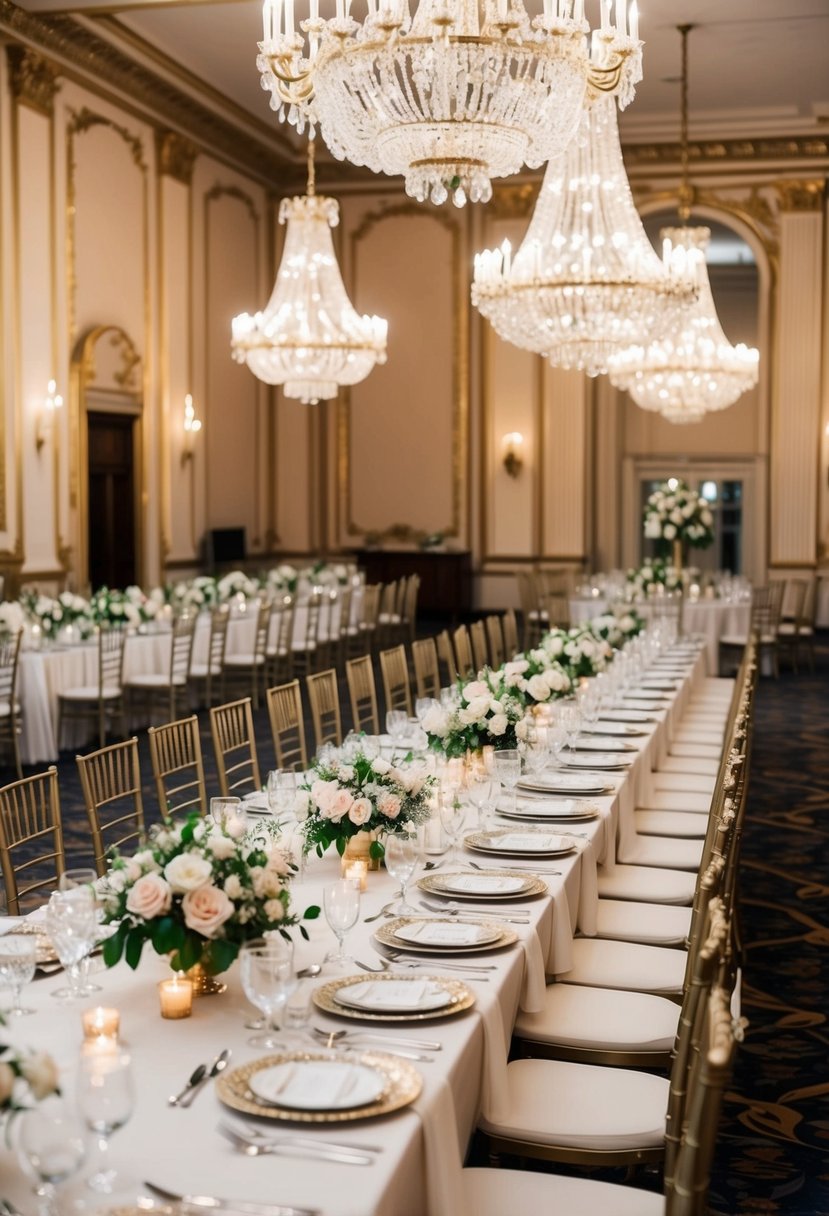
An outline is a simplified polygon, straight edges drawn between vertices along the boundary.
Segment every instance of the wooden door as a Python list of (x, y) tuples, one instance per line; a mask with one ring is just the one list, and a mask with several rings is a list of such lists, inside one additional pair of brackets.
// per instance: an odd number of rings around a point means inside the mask
[(134, 478), (134, 418), (117, 414), (88, 412), (88, 535), (89, 581), (93, 589), (103, 586), (122, 589), (136, 581), (135, 483)]

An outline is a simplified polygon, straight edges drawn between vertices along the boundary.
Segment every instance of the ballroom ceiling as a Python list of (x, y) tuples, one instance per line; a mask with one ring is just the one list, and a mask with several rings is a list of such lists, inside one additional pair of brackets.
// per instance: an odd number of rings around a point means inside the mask
[[(675, 141), (678, 131), (679, 22), (695, 24), (690, 41), (691, 87), (691, 137), (707, 139), (825, 133), (829, 127), (829, 71), (825, 49), (829, 43), (829, 0), (675, 0), (640, 0), (640, 28), (645, 44), (645, 77), (621, 123), (625, 142)], [(288, 140), (300, 151), (292, 129), (282, 128), (269, 108), (255, 68), (256, 41), (261, 35), (261, 0), (83, 0), (75, 7), (58, 6), (60, 0), (19, 0), (21, 7), (39, 15), (72, 16), (196, 96), (237, 123), (247, 124), (261, 136), (267, 133), (290, 154)], [(596, 22), (599, 0), (587, 0), (588, 16)], [(354, 0), (358, 16), (364, 0)], [(298, 0), (300, 12), (306, 0)]]

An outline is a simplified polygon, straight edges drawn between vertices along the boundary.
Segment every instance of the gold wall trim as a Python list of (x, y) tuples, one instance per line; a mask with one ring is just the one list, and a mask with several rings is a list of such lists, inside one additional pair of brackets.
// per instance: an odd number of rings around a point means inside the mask
[[(717, 164), (720, 168), (725, 163), (796, 159), (829, 159), (829, 139), (818, 135), (747, 139), (708, 140), (691, 142), (688, 151), (691, 166)], [(642, 144), (625, 142), (623, 137), (622, 146), (626, 168), (631, 169), (681, 164), (681, 149), (679, 143)]]
[(169, 176), (183, 184), (188, 186), (192, 183), (193, 169), (199, 150), (189, 139), (177, 132), (169, 130), (162, 131), (156, 130), (155, 135), (157, 172), (159, 176)]
[(825, 191), (825, 180), (787, 180), (775, 183), (775, 187), (779, 201), (780, 212), (820, 212), (823, 206)]
[[(737, 219), (751, 229), (768, 256), (773, 277), (776, 277), (779, 261), (779, 214), (763, 191), (764, 185), (754, 185), (745, 193), (726, 194), (721, 192), (692, 188), (691, 208), (710, 208)], [(643, 183), (632, 182), (634, 198), (638, 208), (645, 206), (655, 209), (657, 205), (675, 209), (680, 201), (678, 189), (656, 190)]]
[(59, 70), (56, 65), (30, 48), (12, 44), (6, 48), (10, 74), (10, 84), (13, 97), (18, 103), (26, 105), (46, 117), (51, 117), (54, 109), (54, 98), (60, 86), (58, 78)]
[(504, 220), (529, 218), (533, 211), (539, 194), (541, 178), (540, 172), (537, 180), (519, 182), (495, 183), (493, 197), (487, 209), (491, 218)]
[(182, 130), (206, 152), (212, 152), (242, 169), (257, 180), (276, 186), (284, 183), (286, 169), (296, 169), (282, 147), (275, 127), (270, 139), (264, 134), (259, 138), (249, 130), (257, 121), (252, 115), (248, 128), (221, 116), (233, 108), (233, 102), (217, 94), (218, 111), (212, 109), (161, 75), (150, 70), (87, 26), (67, 16), (42, 17), (18, 7), (10, 0), (0, 0), (0, 31), (8, 40), (25, 43), (62, 64), (70, 65), (85, 86), (100, 94), (102, 85), (108, 86), (138, 105), (151, 123), (161, 117), (165, 125)]
[[(453, 291), (452, 378), (453, 413), (452, 420), (452, 513), (450, 523), (439, 530), (446, 536), (460, 538), (463, 522), (463, 502), (468, 450), (469, 375), (469, 292), (462, 264), (462, 248), (464, 233), (461, 223), (445, 211), (411, 202), (404, 202), (368, 212), (350, 235), (351, 292), (356, 292), (358, 244), (379, 224), (386, 220), (411, 215), (429, 219), (440, 224), (450, 232), (452, 240), (451, 282)], [(347, 390), (341, 393), (337, 401), (338, 475), (338, 508), (337, 529), (339, 538), (341, 521), (345, 520), (345, 535), (357, 537), (369, 534), (380, 541), (391, 538), (416, 540), (426, 534), (405, 523), (399, 522), (378, 533), (357, 523), (351, 516), (351, 445), (350, 424), (351, 392)]]

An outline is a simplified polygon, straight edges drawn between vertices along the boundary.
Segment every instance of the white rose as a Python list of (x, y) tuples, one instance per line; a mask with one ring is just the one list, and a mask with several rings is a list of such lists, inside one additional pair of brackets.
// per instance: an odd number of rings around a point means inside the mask
[(550, 690), (550, 686), (546, 677), (542, 675), (538, 674), (531, 677), (527, 684), (527, 692), (536, 702), (544, 702), (549, 698)]
[(663, 530), (663, 535), (665, 539), (672, 540), (677, 536), (677, 528), (672, 523), (666, 523)]
[(487, 696), (481, 696), (471, 700), (468, 705), (468, 711), (472, 716), (470, 721), (475, 721), (483, 717), (487, 714), (491, 699)]
[(470, 706), (461, 708), (458, 712), (458, 719), (461, 725), (465, 726), (469, 726), (475, 723), (481, 715), (474, 709)]
[(243, 888), (240, 880), (236, 874), (230, 874), (225, 881), (223, 888), (226, 895), (232, 900), (237, 900), (242, 897)]
[(550, 655), (554, 657), (560, 655), (563, 649), (563, 642), (561, 637), (557, 635), (549, 637), (545, 643), (545, 648)]
[(39, 1101), (57, 1090), (59, 1081), (58, 1069), (53, 1059), (46, 1053), (39, 1052), (25, 1057), (21, 1060), (21, 1071), (28, 1084), (35, 1099)]
[(219, 831), (211, 833), (207, 841), (207, 847), (213, 856), (218, 860), (227, 860), (235, 853), (236, 849), (235, 841), (229, 836)]
[(225, 892), (212, 885), (203, 885), (196, 889), (189, 889), (182, 900), (182, 909), (186, 926), (190, 929), (208, 938), (215, 937), (220, 927), (235, 913), (234, 905)]
[[(372, 760), (372, 767), (375, 774), (382, 776), (388, 775), (392, 767), (389, 761), (379, 757)], [(435, 708), (442, 712), (438, 706), (429, 711), (433, 713)]]
[(179, 894), (195, 891), (209, 882), (212, 874), (212, 868), (210, 862), (199, 854), (187, 852), (174, 857), (165, 867), (164, 874), (174, 893)]
[(682, 509), (676, 508), (670, 513), (670, 520), (678, 526), (682, 524), (684, 519)]
[(171, 909), (172, 895), (170, 885), (157, 873), (149, 873), (139, 878), (128, 893), (126, 904), (127, 911), (146, 920), (152, 919), (165, 914)]
[(264, 905), (264, 911), (265, 915), (270, 922), (275, 923), (280, 921), (284, 918), (285, 912), (283, 902), (278, 898), (273, 898), (266, 901)]
[[(449, 719), (447, 714), (439, 705), (435, 705), (425, 714), (422, 724), (424, 730), (429, 734), (442, 738), (449, 732)], [(375, 770), (378, 763), (375, 759), (374, 764)]]
[(523, 675), (527, 670), (530, 664), (524, 659), (520, 660), (514, 660), (505, 664), (503, 670), (503, 674), (506, 679), (514, 675)]
[(654, 515), (649, 515), (645, 521), (644, 534), (647, 539), (658, 539), (661, 534), (661, 524), (659, 518)]
[(500, 713), (496, 713), (491, 719), (488, 725), (488, 730), (490, 735), (497, 737), (501, 735), (506, 731), (508, 724), (508, 720), (506, 714)]
[(488, 698), (490, 694), (490, 689), (484, 681), (476, 680), (466, 684), (462, 690), (462, 699), (468, 703), (477, 698), (486, 697)]
[(372, 808), (371, 804), (367, 798), (361, 797), (354, 801), (348, 811), (348, 817), (351, 822), (358, 826), (367, 823), (371, 817), (372, 812)]

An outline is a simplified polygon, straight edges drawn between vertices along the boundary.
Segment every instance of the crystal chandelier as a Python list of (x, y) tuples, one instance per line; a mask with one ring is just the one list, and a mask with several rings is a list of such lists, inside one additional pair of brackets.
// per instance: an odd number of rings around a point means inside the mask
[(563, 155), (549, 164), (526, 237), (512, 260), (508, 241), (501, 248), (476, 254), (471, 299), (501, 337), (519, 347), (547, 356), (554, 366), (581, 369), (592, 377), (607, 371), (609, 356), (668, 327), (675, 304), (693, 293), (693, 282), (682, 254), (668, 258), (663, 266), (648, 239), (634, 204), (622, 159), (614, 97), (601, 97), (585, 110), (578, 135)]
[(627, 14), (628, 0), (616, 0), (615, 24), (611, 22), (611, 0), (601, 0), (601, 26), (592, 33), (584, 15), (584, 0), (544, 0), (542, 14), (530, 19), (522, 0), (411, 0), (390, 0), (367, 0), (367, 14), (360, 23), (350, 15), (351, 0), (336, 0), (336, 16), (320, 18), (318, 0), (310, 0), (310, 17), (294, 26), (294, 0), (264, 0), (264, 34), (257, 62), (263, 88), (271, 93), (271, 107), (300, 130), (317, 124), (333, 156), (387, 175), (404, 175), (407, 194), (418, 200), (442, 204), (450, 195), (457, 206), (491, 198), (491, 179), (514, 174), (525, 164), (536, 168), (563, 150), (575, 134), (586, 96), (613, 92), (623, 107), (631, 100), (642, 70), (636, 3)]
[(334, 251), (330, 229), (339, 223), (339, 206), (334, 199), (314, 194), (313, 140), (309, 142), (307, 195), (281, 200), (278, 222), (287, 224), (284, 248), (272, 295), (264, 311), (239, 315), (232, 320), (232, 354), (237, 363), (246, 363), (258, 378), (271, 385), (282, 385), (285, 396), (310, 404), (337, 396), (338, 387), (360, 383), (377, 364), (386, 362), (387, 321), (375, 316), (359, 316), (348, 299)]
[[(726, 409), (758, 382), (759, 352), (742, 344), (732, 345), (723, 331), (716, 310), (704, 256), (710, 239), (710, 229), (703, 227), (666, 228), (661, 234), (662, 242), (674, 250), (683, 246), (689, 259), (696, 259), (699, 269), (699, 288), (696, 298), (682, 306), (674, 323), (664, 336), (646, 345), (639, 345), (612, 357), (609, 370), (611, 382), (618, 388), (625, 389), (640, 408), (660, 412), (671, 423), (699, 422), (707, 412)], [(680, 192), (679, 215), (684, 224), (689, 219), (693, 193), (689, 181), (688, 127), (688, 66), (687, 37), (692, 25), (678, 26), (682, 39), (681, 141), (682, 182)]]

